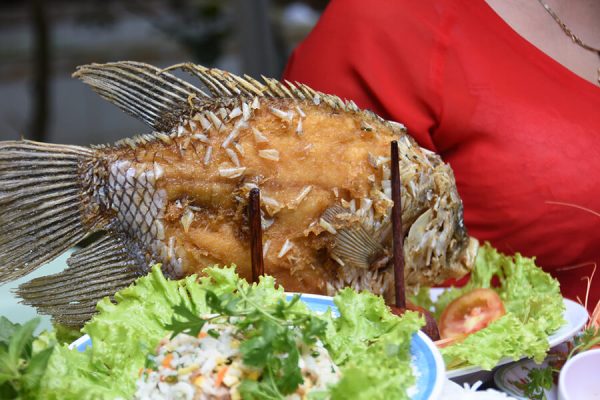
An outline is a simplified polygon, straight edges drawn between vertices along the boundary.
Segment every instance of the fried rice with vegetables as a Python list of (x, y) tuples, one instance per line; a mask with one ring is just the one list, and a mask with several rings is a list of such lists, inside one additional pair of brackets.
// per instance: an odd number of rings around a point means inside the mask
[[(149, 357), (153, 368), (141, 368), (135, 399), (159, 400), (166, 399), (204, 400), (225, 399), (238, 400), (242, 399), (239, 388), (244, 379), (256, 381), (261, 379), (262, 371), (244, 364), (240, 348), (241, 341), (245, 339), (239, 335), (235, 326), (231, 324), (206, 324), (196, 337), (182, 333), (175, 336), (172, 340), (167, 338), (163, 339), (158, 347), (156, 355)], [(339, 370), (320, 341), (311, 346), (307, 346), (299, 338), (298, 343), (300, 354), (298, 366), (302, 372), (303, 383), (291, 394), (284, 398), (289, 399), (304, 399), (309, 392), (316, 390), (323, 391), (327, 389), (327, 385), (336, 383), (341, 375)]]

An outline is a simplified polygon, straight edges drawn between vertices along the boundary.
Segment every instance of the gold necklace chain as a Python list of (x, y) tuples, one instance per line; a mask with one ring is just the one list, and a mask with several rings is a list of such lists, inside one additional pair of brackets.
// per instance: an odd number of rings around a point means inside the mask
[[(581, 47), (589, 51), (596, 53), (600, 58), (600, 49), (591, 46), (585, 43), (570, 30), (566, 25), (550, 7), (542, 0), (538, 0), (538, 1), (557, 23), (566, 35), (570, 37), (572, 41)], [(600, 67), (598, 70), (598, 82), (600, 85)]]

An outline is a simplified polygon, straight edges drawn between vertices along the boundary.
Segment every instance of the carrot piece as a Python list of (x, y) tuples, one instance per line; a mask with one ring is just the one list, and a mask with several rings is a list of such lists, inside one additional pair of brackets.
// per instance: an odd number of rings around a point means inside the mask
[(204, 338), (208, 335), (207, 332), (203, 331), (200, 331), (197, 336), (200, 339)]
[(170, 353), (166, 355), (161, 364), (163, 368), (171, 368), (171, 365), (170, 365), (173, 358), (173, 354), (171, 353)]
[(142, 367), (140, 367), (138, 372), (138, 376), (141, 377), (144, 370), (144, 368)]
[(219, 370), (217, 377), (215, 381), (215, 386), (218, 387), (222, 384), (223, 380), (228, 369), (228, 366), (225, 366)]
[(596, 305), (594, 310), (592, 314), (591, 315), (589, 325), (591, 327), (600, 328), (600, 300)]

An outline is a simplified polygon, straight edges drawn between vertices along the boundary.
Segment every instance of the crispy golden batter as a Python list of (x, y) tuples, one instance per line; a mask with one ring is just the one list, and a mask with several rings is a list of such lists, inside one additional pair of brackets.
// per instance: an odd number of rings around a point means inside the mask
[[(270, 244), (265, 253), (266, 273), (276, 276), (286, 289), (325, 293), (325, 283), (333, 278), (336, 267), (335, 261), (319, 255), (319, 249), (326, 248), (327, 240), (321, 240), (318, 236), (323, 230), (320, 226), (312, 232), (308, 230), (311, 223), (318, 221), (328, 207), (344, 200), (368, 198), (374, 184), (368, 180), (368, 175), (377, 175), (377, 171), (368, 162), (369, 155), (387, 157), (390, 141), (398, 136), (391, 128), (369, 117), (377, 132), (361, 129), (362, 114), (338, 112), (306, 102), (297, 103), (286, 99), (279, 99), (256, 110), (247, 127), (240, 130), (236, 142), (243, 150), (234, 150), (241, 167), (246, 169), (243, 176), (233, 179), (221, 176), (219, 168), (235, 167), (228, 152), (221, 145), (227, 133), (233, 129), (236, 120), (227, 123), (221, 135), (214, 129), (205, 132), (209, 138), (208, 143), (203, 143), (193, 137), (194, 132), (203, 132), (199, 124), (185, 124), (185, 133), (170, 144), (156, 142), (149, 146), (137, 148), (135, 158), (143, 165), (161, 164), (165, 174), (158, 185), (166, 191), (169, 204), (165, 218), (166, 236), (176, 236), (177, 256), (182, 258), (186, 273), (198, 272), (207, 265), (236, 263), (242, 275), (250, 279), (250, 250), (245, 206), (248, 191), (243, 185), (251, 183), (260, 187), (262, 196), (276, 200), (281, 206), (264, 207), (266, 216), (275, 221), (264, 233), (264, 240)], [(302, 120), (302, 135), (295, 134), (299, 116), (290, 121), (283, 120), (272, 113), (268, 107), (284, 110), (293, 109), (297, 106), (307, 115)], [(180, 221), (186, 210), (192, 210), (194, 218), (186, 231)], [(259, 152), (277, 150), (279, 160), (262, 158)], [(284, 256), (277, 256), (287, 239), (294, 245)], [(252, 129), (258, 129), (269, 142), (256, 142)], [(211, 161), (205, 166), (204, 160), (209, 147), (213, 147)], [(311, 191), (300, 201), (296, 200), (307, 187)]]

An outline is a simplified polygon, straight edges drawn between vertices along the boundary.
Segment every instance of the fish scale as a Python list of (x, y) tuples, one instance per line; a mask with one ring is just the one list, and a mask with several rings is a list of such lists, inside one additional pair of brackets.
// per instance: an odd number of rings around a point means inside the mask
[[(406, 284), (415, 287), (462, 276), (472, 268), (478, 243), (466, 233), (462, 220), (462, 207), (451, 170), (438, 156), (418, 146), (400, 123), (387, 121), (349, 101), (318, 92), (300, 83), (283, 83), (263, 77), (263, 81), (193, 64), (182, 64), (164, 69), (133, 62), (83, 65), (75, 74), (103, 97), (151, 126), (153, 132), (90, 148), (29, 142), (0, 142), (0, 214), (0, 283), (25, 275), (91, 233), (102, 232), (101, 237), (68, 259), (69, 268), (60, 274), (34, 279), (17, 290), (22, 299), (65, 325), (79, 325), (91, 316), (95, 302), (130, 284), (137, 277), (146, 273), (152, 264), (161, 262), (164, 273), (173, 279), (200, 272), (208, 265), (236, 263), (239, 274), (250, 279), (250, 256), (247, 206), (250, 189), (260, 188), (265, 270), (291, 291), (331, 294), (347, 286), (393, 298), (393, 272), (391, 266), (391, 194), (389, 142), (398, 140), (402, 183), (402, 223), (405, 238)], [(208, 93), (168, 73), (177, 67), (202, 80)], [(53, 174), (39, 172), (48, 167)], [(30, 161), (34, 168), (23, 168)]]
[(172, 278), (180, 278), (182, 274), (180, 261), (173, 257), (159, 257), (159, 255), (172, 254), (171, 246), (165, 246), (165, 241), (163, 222), (166, 195), (164, 189), (157, 189), (155, 173), (157, 166), (138, 166), (134, 168), (129, 161), (116, 161), (111, 165), (108, 185), (109, 199), (112, 208), (115, 212), (121, 228), (128, 236), (132, 240), (136, 241), (145, 254), (146, 263), (150, 265), (157, 262), (163, 263), (163, 269), (166, 275)]

